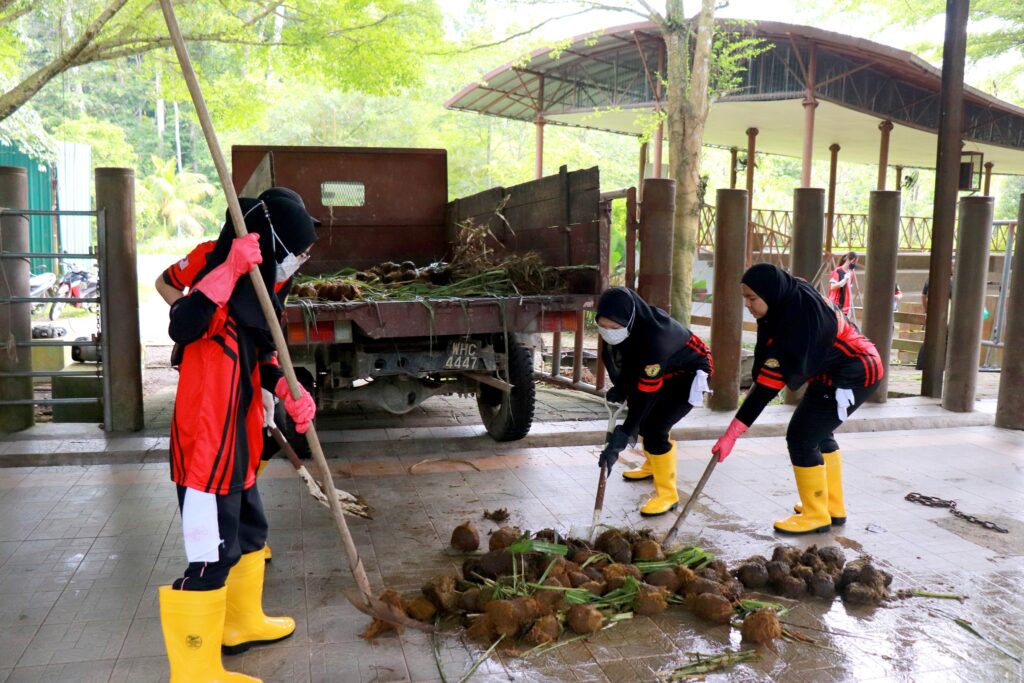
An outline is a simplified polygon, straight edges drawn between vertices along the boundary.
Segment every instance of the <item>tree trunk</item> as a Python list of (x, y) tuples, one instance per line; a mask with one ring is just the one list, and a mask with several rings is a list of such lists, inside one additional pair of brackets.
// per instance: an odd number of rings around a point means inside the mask
[[(699, 176), (704, 125), (707, 119), (711, 47), (713, 34), (714, 0), (702, 0), (701, 9), (691, 24), (681, 21), (681, 3), (669, 1), (668, 22), (663, 30), (666, 43), (670, 173), (676, 182), (675, 213), (673, 224), (672, 316), (685, 325), (689, 325), (691, 311), (693, 274), (700, 215)], [(694, 38), (693, 63), (690, 63), (690, 36)], [(673, 9), (678, 11), (674, 18)]]

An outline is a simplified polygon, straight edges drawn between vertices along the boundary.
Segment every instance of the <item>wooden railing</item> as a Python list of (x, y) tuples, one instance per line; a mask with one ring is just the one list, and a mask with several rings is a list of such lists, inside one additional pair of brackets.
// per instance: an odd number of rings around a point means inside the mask
[[(754, 251), (759, 251), (758, 244), (764, 245), (764, 251), (771, 253), (788, 253), (792, 230), (792, 211), (755, 209), (752, 215), (755, 236)], [(832, 252), (837, 253), (850, 250), (865, 250), (867, 241), (868, 214), (848, 213), (836, 213), (834, 217), (833, 230)], [(902, 216), (900, 228), (899, 247), (900, 251), (929, 251), (931, 246), (932, 219), (928, 217)], [(702, 206), (698, 234), (698, 245), (701, 250), (714, 251), (714, 232), (715, 206)], [(993, 253), (1005, 250), (1011, 223), (999, 222), (993, 226), (991, 246)]]

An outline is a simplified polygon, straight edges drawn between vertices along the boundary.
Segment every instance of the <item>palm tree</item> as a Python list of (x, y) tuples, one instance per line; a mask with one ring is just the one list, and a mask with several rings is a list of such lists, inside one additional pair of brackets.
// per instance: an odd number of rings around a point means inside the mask
[(178, 238), (185, 236), (200, 236), (204, 231), (204, 223), (211, 224), (215, 221), (214, 214), (200, 203), (216, 193), (216, 187), (208, 181), (205, 175), (177, 169), (176, 160), (172, 158), (164, 160), (153, 154), (150, 159), (155, 171), (143, 179), (142, 183), (149, 201), (153, 202), (155, 211), (162, 221), (165, 235), (169, 236), (173, 227)]

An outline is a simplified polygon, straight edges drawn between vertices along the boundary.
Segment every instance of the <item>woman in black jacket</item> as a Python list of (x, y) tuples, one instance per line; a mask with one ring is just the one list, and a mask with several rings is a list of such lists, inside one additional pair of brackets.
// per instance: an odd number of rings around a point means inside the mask
[(767, 404), (786, 386), (795, 391), (807, 382), (807, 388), (789, 423), (786, 439), (801, 504), (795, 507), (796, 514), (774, 523), (777, 532), (794, 535), (828, 532), (832, 525), (843, 525), (847, 518), (843, 498), (840, 450), (832, 432), (875, 391), (886, 370), (875, 348), (832, 302), (827, 301), (811, 285), (771, 264), (763, 263), (750, 267), (743, 276), (741, 288), (746, 307), (758, 321), (753, 371), (754, 383), (724, 435), (718, 439), (712, 450), (722, 462), (731, 452), (736, 440), (752, 425)]
[(627, 418), (610, 436), (599, 463), (610, 471), (621, 452), (640, 435), (643, 440), (645, 461), (641, 467), (622, 474), (630, 482), (654, 478), (655, 494), (639, 511), (646, 516), (662, 515), (678, 504), (676, 484), (676, 445), (670, 438), (670, 429), (696, 405), (701, 405), (708, 378), (713, 370), (711, 354), (703, 341), (660, 309), (649, 305), (634, 291), (621, 287), (607, 289), (599, 299), (596, 319), (603, 342), (603, 358), (613, 385), (606, 394), (610, 402), (628, 402)]

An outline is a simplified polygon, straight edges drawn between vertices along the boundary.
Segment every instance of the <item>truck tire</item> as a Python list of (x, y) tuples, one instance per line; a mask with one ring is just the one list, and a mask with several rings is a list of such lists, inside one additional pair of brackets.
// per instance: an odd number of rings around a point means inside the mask
[[(535, 406), (535, 390), (533, 372), (533, 355), (529, 349), (512, 340), (508, 356), (508, 380), (513, 386), (512, 392), (507, 393), (488, 385), (480, 384), (477, 394), (478, 409), (487, 432), (495, 440), (499, 442), (513, 441), (521, 439), (529, 433), (532, 423)], [(502, 368), (498, 376), (505, 375)], [(501, 340), (498, 344), (504, 346)]]

